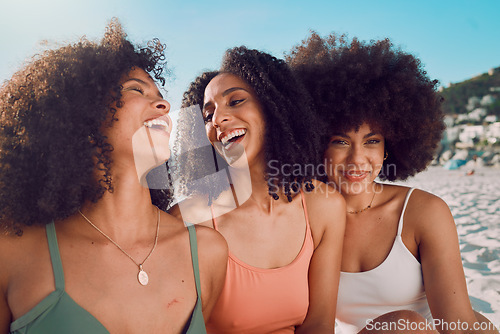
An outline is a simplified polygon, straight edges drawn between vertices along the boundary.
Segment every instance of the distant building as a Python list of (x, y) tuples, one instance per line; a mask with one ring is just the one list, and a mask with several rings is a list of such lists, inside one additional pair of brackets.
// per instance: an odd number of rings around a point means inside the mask
[(483, 106), (487, 106), (493, 104), (496, 100), (496, 98), (492, 95), (487, 95), (483, 96), (480, 102), (480, 105)]
[(449, 115), (445, 115), (444, 120), (443, 120), (447, 128), (451, 128), (454, 124), (454, 117)]
[(500, 122), (496, 122), (486, 127), (485, 134), (485, 136), (488, 141), (489, 142), (493, 144), (493, 143), (500, 142)]
[(469, 120), (478, 122), (482, 120), (487, 114), (487, 110), (483, 108), (476, 108), (468, 114), (468, 118)]
[(474, 143), (474, 139), (480, 139), (484, 134), (485, 130), (483, 126), (479, 125), (475, 126), (464, 126), (462, 131), (459, 135), (459, 138), (460, 142), (470, 145)]
[(485, 117), (483, 121), (487, 123), (494, 123), (498, 121), (498, 117), (495, 115), (489, 115)]
[(457, 117), (457, 123), (460, 123), (464, 121), (468, 121), (468, 115), (466, 114), (458, 114)]
[(466, 108), (468, 111), (472, 111), (475, 108), (480, 105), (481, 100), (480, 98), (476, 96), (471, 96), (473, 97), (469, 97), (468, 102), (466, 106)]
[(498, 68), (492, 68), (488, 70), (488, 73), (490, 76), (496, 73), (499, 73), (500, 71), (500, 67), (496, 67)]

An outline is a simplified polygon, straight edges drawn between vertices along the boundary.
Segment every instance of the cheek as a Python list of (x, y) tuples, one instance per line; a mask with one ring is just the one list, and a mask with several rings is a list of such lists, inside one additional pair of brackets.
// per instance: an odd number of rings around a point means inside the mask
[(330, 147), (329, 149), (328, 147), (324, 154), (324, 158), (325, 164), (330, 165), (328, 166), (333, 166), (342, 164), (343, 160), (344, 160), (343, 153)]
[(212, 125), (211, 127), (211, 123), (205, 125), (206, 135), (209, 141), (212, 143), (216, 141), (217, 141), (216, 132), (215, 128)]

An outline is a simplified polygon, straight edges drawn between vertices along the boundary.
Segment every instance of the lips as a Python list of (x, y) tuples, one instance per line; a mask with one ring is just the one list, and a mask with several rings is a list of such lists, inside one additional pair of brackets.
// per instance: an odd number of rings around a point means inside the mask
[(167, 114), (162, 116), (158, 117), (144, 122), (143, 124), (148, 128), (154, 130), (162, 131), (168, 133), (166, 134), (170, 134), (171, 130), (172, 123), (170, 118)]
[(344, 178), (351, 182), (360, 182), (364, 180), (365, 178), (371, 174), (369, 171), (349, 170), (347, 171), (343, 171), (342, 174)]
[(235, 143), (241, 142), (246, 134), (247, 130), (242, 128), (238, 129), (235, 129), (221, 133), (219, 136), (219, 139), (224, 148), (224, 149), (229, 150), (234, 144)]

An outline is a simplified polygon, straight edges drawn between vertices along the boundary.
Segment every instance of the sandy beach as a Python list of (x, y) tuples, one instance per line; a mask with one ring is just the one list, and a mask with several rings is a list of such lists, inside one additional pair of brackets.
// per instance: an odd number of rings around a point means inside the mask
[(457, 170), (447, 170), (440, 167), (430, 167), (427, 171), (423, 172), (401, 184), (417, 187), (439, 196), (447, 202), (455, 219), (459, 236), (461, 252), (470, 298), (473, 308), (488, 317), (496, 326), (500, 326), (500, 169), (484, 168), (477, 170), (474, 175), (465, 176), (465, 169)]

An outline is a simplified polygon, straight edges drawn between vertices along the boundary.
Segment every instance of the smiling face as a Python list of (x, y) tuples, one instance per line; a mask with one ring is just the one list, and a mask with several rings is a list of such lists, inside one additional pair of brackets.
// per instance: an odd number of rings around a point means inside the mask
[(203, 111), (207, 136), (210, 141), (222, 156), (241, 155), (240, 149), (244, 149), (249, 164), (260, 163), (265, 164), (263, 148), (264, 148), (264, 138), (265, 124), (262, 107), (253, 89), (242, 79), (232, 74), (224, 73), (213, 78), (205, 89)]
[(325, 153), (326, 167), (329, 181), (335, 183), (342, 193), (353, 195), (359, 193), (363, 192), (371, 186), (373, 182), (380, 172), (384, 159), (384, 138), (382, 134), (374, 129), (367, 123), (363, 123), (357, 131), (353, 129), (346, 133), (342, 133), (334, 134), (331, 138)]
[(105, 129), (105, 134), (113, 148), (112, 156), (114, 165), (135, 164), (138, 170), (143, 168), (136, 165), (159, 165), (168, 159), (170, 155), (169, 144), (170, 133), (172, 128), (172, 122), (167, 114), (170, 108), (169, 102), (164, 100), (152, 78), (143, 70), (139, 68), (134, 68), (120, 80), (122, 106), (116, 109), (116, 120), (110, 128)]

